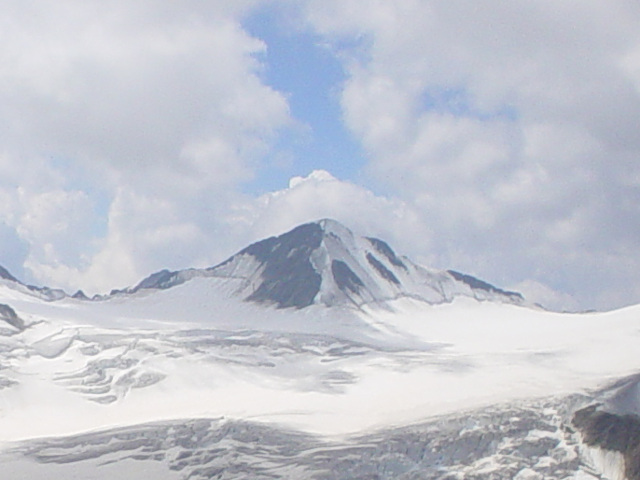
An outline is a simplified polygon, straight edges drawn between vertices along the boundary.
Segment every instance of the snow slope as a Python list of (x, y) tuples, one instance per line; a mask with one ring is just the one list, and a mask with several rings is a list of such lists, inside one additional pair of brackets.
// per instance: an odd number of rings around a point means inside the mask
[(272, 422), (323, 435), (344, 435), (379, 427), (409, 424), (432, 416), (514, 400), (583, 392), (639, 370), (640, 311), (638, 307), (603, 314), (571, 315), (461, 298), (447, 304), (431, 305), (412, 299), (397, 300), (387, 309), (313, 306), (302, 310), (269, 308), (241, 301), (217, 288), (220, 278), (197, 278), (171, 289), (144, 291), (102, 302), (86, 302), (69, 299), (53, 303), (0, 291), (0, 300), (10, 304), (27, 324), (26, 330), (2, 336), (2, 383), (7, 386), (0, 391), (0, 440), (7, 441), (40, 436), (62, 435), (106, 427), (182, 418), (225, 417)]

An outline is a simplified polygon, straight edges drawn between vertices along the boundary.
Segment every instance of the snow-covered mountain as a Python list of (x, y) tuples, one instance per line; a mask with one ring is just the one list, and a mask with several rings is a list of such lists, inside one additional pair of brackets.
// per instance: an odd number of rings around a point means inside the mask
[(233, 293), (249, 301), (275, 305), (281, 308), (293, 307), (302, 308), (315, 304), (330, 306), (345, 305), (383, 304), (388, 301), (402, 297), (411, 297), (431, 303), (447, 302), (458, 296), (468, 296), (479, 299), (521, 304), (525, 301), (520, 294), (502, 290), (471, 276), (453, 271), (438, 271), (420, 266), (405, 257), (399, 257), (389, 245), (380, 239), (357, 236), (345, 226), (333, 220), (326, 219), (299, 226), (286, 233), (254, 243), (220, 264), (207, 269), (192, 269), (175, 272), (164, 270), (150, 276), (128, 291), (132, 293), (144, 289), (165, 289), (181, 284), (195, 277), (206, 276), (242, 280)]
[(59, 300), (66, 297), (66, 293), (60, 289), (55, 289), (47, 287), (39, 287), (23, 283), (15, 277), (4, 267), (0, 266), (0, 285), (4, 285), (16, 290), (30, 294), (49, 301)]
[(215, 268), (156, 273), (133, 288), (95, 301), (70, 297), (50, 297), (17, 281), (9, 273), (0, 279), (0, 463), (3, 478), (45, 480), (62, 478), (187, 480), (224, 479), (391, 479), (639, 480), (640, 441), (640, 306), (602, 313), (568, 314), (527, 307), (520, 297), (459, 273), (425, 269), (398, 255), (383, 241), (356, 236), (336, 222), (321, 220), (249, 246)]

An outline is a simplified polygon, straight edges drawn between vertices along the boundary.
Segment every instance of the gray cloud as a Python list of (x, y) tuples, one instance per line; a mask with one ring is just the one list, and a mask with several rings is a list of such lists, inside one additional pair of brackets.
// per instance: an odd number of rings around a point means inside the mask
[(5, 2), (0, 22), (0, 129), (3, 138), (0, 165), (2, 194), (10, 200), (3, 208), (2, 218), (30, 247), (25, 264), (32, 280), (63, 286), (82, 285), (91, 290), (133, 281), (164, 258), (173, 267), (179, 259), (188, 264), (204, 257), (203, 246), (217, 224), (205, 218), (212, 205), (227, 205), (239, 184), (251, 178), (278, 131), (291, 123), (286, 97), (263, 83), (258, 55), (266, 48), (261, 41), (248, 35), (240, 26), (240, 19), (256, 2), (181, 2), (65, 1)]
[[(640, 8), (636, 2), (472, 2), (460, 0), (309, 0), (304, 2), (218, 1), (4, 2), (0, 25), (0, 200), (0, 245), (11, 259), (0, 259), (6, 265), (23, 266), (31, 281), (98, 292), (133, 283), (155, 269), (211, 265), (253, 240), (285, 230), (295, 224), (330, 215), (365, 233), (389, 239), (399, 250), (435, 267), (463, 270), (504, 286), (518, 286), (557, 305), (608, 308), (640, 300), (639, 162), (640, 88)], [(240, 20), (258, 6), (297, 10), (299, 27), (314, 31), (342, 62), (347, 77), (339, 91), (345, 124), (367, 153), (369, 188), (321, 174), (293, 181), (289, 188), (257, 196), (240, 192), (260, 167), (264, 152), (274, 153), (279, 132), (293, 125), (286, 95), (266, 85), (262, 79), (264, 43), (244, 32)]]
[(227, 158), (247, 162), (249, 153), (272, 135), (274, 128), (287, 121), (288, 111), (284, 98), (260, 82), (257, 74), (260, 67), (253, 56), (265, 47), (259, 40), (249, 37), (221, 2), (211, 2), (208, 7), (179, 6), (166, 2), (155, 4), (143, 3), (134, 8), (125, 2), (110, 2), (108, 6), (99, 2), (36, 2), (24, 7), (22, 2), (10, 2), (14, 10), (4, 11), (5, 22), (0, 39), (4, 45), (0, 53), (0, 96), (4, 109), (0, 121), (8, 139), (5, 148), (34, 155), (69, 156), (91, 168), (102, 167), (117, 171), (119, 182), (143, 171), (147, 174), (159, 167), (184, 172), (185, 177), (207, 175), (212, 178), (228, 175), (232, 181), (246, 174), (242, 168), (209, 168)]
[(433, 250), (437, 263), (454, 266), (508, 285), (528, 279), (573, 293), (584, 306), (610, 307), (638, 301), (638, 228), (638, 165), (640, 110), (638, 7), (634, 2), (571, 2), (560, 4), (423, 0), (368, 3), (365, 9), (360, 1), (307, 1), (304, 14), (309, 26), (333, 43), (349, 74), (341, 97), (347, 125), (363, 143), (370, 157), (369, 173), (393, 186), (403, 200), (416, 206), (433, 230)]

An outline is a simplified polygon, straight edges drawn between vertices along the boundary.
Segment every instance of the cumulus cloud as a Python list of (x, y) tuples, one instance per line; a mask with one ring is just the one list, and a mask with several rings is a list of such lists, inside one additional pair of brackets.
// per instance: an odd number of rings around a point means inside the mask
[(288, 188), (266, 194), (248, 202), (235, 221), (246, 226), (245, 238), (255, 240), (278, 233), (284, 232), (300, 224), (325, 218), (332, 218), (350, 227), (358, 233), (387, 239), (404, 253), (428, 251), (432, 232), (422, 220), (420, 214), (414, 207), (399, 199), (382, 195), (377, 195), (368, 189), (350, 182), (337, 179), (325, 170), (315, 170), (305, 177), (295, 177), (290, 180)]
[(417, 210), (402, 200), (375, 194), (367, 188), (336, 178), (326, 171), (317, 170), (304, 177), (293, 177), (287, 188), (257, 196), (236, 194), (221, 201), (217, 195), (214, 202), (204, 196), (192, 196), (180, 202), (174, 198), (150, 197), (145, 193), (137, 193), (127, 188), (120, 188), (109, 208), (107, 232), (104, 238), (99, 238), (99, 245), (83, 269), (75, 267), (75, 262), (49, 261), (42, 260), (38, 269), (43, 279), (53, 280), (59, 285), (80, 285), (90, 293), (101, 292), (135, 283), (145, 275), (163, 268), (209, 267), (216, 264), (250, 243), (266, 237), (282, 233), (300, 224), (326, 218), (332, 218), (342, 222), (359, 233), (387, 239), (402, 253), (415, 255), (428, 250), (432, 232)]
[[(262, 82), (260, 56), (266, 47), (263, 42), (245, 33), (239, 21), (256, 1), (223, 2), (108, 2), (63, 0), (57, 3), (5, 1), (0, 26), (0, 125), (3, 141), (0, 162), (0, 196), (6, 199), (0, 217), (30, 248), (25, 263), (29, 280), (68, 288), (79, 284), (91, 289), (131, 282), (162, 258), (171, 266), (201, 260), (203, 240), (216, 227), (206, 223), (214, 205), (227, 205), (240, 183), (248, 181), (279, 130), (291, 124), (287, 99)], [(161, 248), (174, 253), (159, 255)]]
[(191, 180), (189, 186), (201, 184), (196, 178), (235, 180), (246, 174), (242, 168), (223, 169), (220, 165), (226, 157), (230, 165), (249, 161), (252, 152), (288, 119), (288, 108), (284, 97), (260, 82), (255, 54), (265, 50), (262, 42), (247, 35), (223, 2), (209, 2), (205, 7), (195, 3), (143, 2), (132, 8), (129, 2), (83, 2), (61, 1), (53, 4), (46, 2), (8, 2), (4, 9), (0, 56), (0, 97), (4, 107), (1, 122), (7, 140), (3, 148), (17, 150), (22, 154), (70, 157), (87, 168), (105, 167), (120, 182), (159, 172), (153, 179), (158, 182), (168, 178), (162, 168)]
[[(509, 285), (526, 278), (575, 292), (581, 302), (599, 307), (619, 306), (622, 296), (633, 302), (638, 277), (624, 268), (624, 263), (639, 264), (640, 234), (637, 228), (638, 166), (640, 107), (638, 65), (640, 8), (634, 3), (623, 0), (612, 2), (522, 3), (425, 0), (368, 2), (365, 9), (359, 0), (319, 1), (306, 1), (302, 14), (308, 26), (327, 40), (343, 61), (348, 77), (343, 86), (341, 100), (346, 124), (362, 143), (370, 159), (367, 171), (396, 190), (401, 198), (421, 210), (422, 220), (438, 229), (431, 245), (438, 261)], [(616, 274), (603, 273), (611, 267)]]
[[(640, 136), (636, 135), (640, 119), (640, 6), (627, 0), (520, 3), (416, 0), (195, 1), (8, 1), (4, 2), (0, 25), (0, 242), (5, 264), (28, 281), (99, 292), (133, 283), (156, 269), (212, 265), (251, 241), (281, 232), (303, 222), (331, 216), (363, 233), (388, 239), (399, 250), (430, 266), (465, 271), (502, 286), (517, 285), (558, 305), (571, 305), (570, 294), (581, 308), (619, 306), (640, 300), (640, 211)], [(292, 179), (288, 188), (256, 196), (245, 189), (266, 157), (287, 153), (286, 144), (278, 151), (279, 133), (295, 124), (285, 94), (265, 84), (265, 43), (244, 31), (241, 19), (263, 6), (295, 12), (298, 27), (309, 30), (342, 61), (345, 82), (336, 86), (345, 125), (365, 152), (367, 165), (358, 177), (366, 186), (338, 179), (323, 170)]]

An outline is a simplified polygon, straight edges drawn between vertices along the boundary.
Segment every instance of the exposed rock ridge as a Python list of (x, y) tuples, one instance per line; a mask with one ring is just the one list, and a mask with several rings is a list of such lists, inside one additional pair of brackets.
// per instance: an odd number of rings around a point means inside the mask
[(15, 282), (19, 282), (7, 269), (1, 266), (0, 267), (0, 278), (8, 280)]
[(624, 457), (624, 477), (628, 480), (640, 480), (640, 417), (632, 414), (619, 415), (599, 410), (597, 405), (593, 405), (576, 412), (573, 419), (573, 424), (581, 432), (584, 443), (591, 447), (596, 447), (607, 451), (618, 452)]
[(272, 305), (281, 308), (304, 308), (313, 304), (334, 305), (361, 305), (375, 303), (383, 305), (390, 300), (402, 297), (413, 297), (432, 303), (446, 302), (461, 294), (479, 299), (523, 303), (521, 295), (503, 290), (468, 275), (452, 271), (438, 271), (416, 265), (407, 258), (398, 256), (387, 243), (377, 238), (356, 236), (347, 227), (333, 220), (325, 219), (299, 226), (281, 235), (270, 237), (252, 244), (218, 265), (205, 269), (191, 269), (179, 271), (162, 270), (146, 278), (133, 288), (114, 293), (133, 293), (142, 289), (166, 289), (183, 283), (195, 277), (216, 277), (235, 281), (235, 294), (248, 301)]
[(0, 321), (3, 321), (18, 330), (24, 330), (25, 326), (24, 320), (18, 316), (14, 309), (10, 306), (6, 304), (0, 304)]
[(465, 283), (474, 289), (485, 290), (489, 292), (495, 293), (508, 296), (517, 298), (521, 300), (524, 300), (523, 296), (517, 292), (503, 290), (496, 287), (475, 277), (452, 270), (448, 270), (449, 275), (450, 274), (457, 280)]
[(11, 285), (18, 290), (34, 295), (44, 300), (49, 301), (58, 300), (66, 297), (67, 295), (63, 290), (46, 287), (40, 287), (23, 283), (14, 276), (4, 267), (0, 266), (0, 279), (8, 281), (7, 285)]

